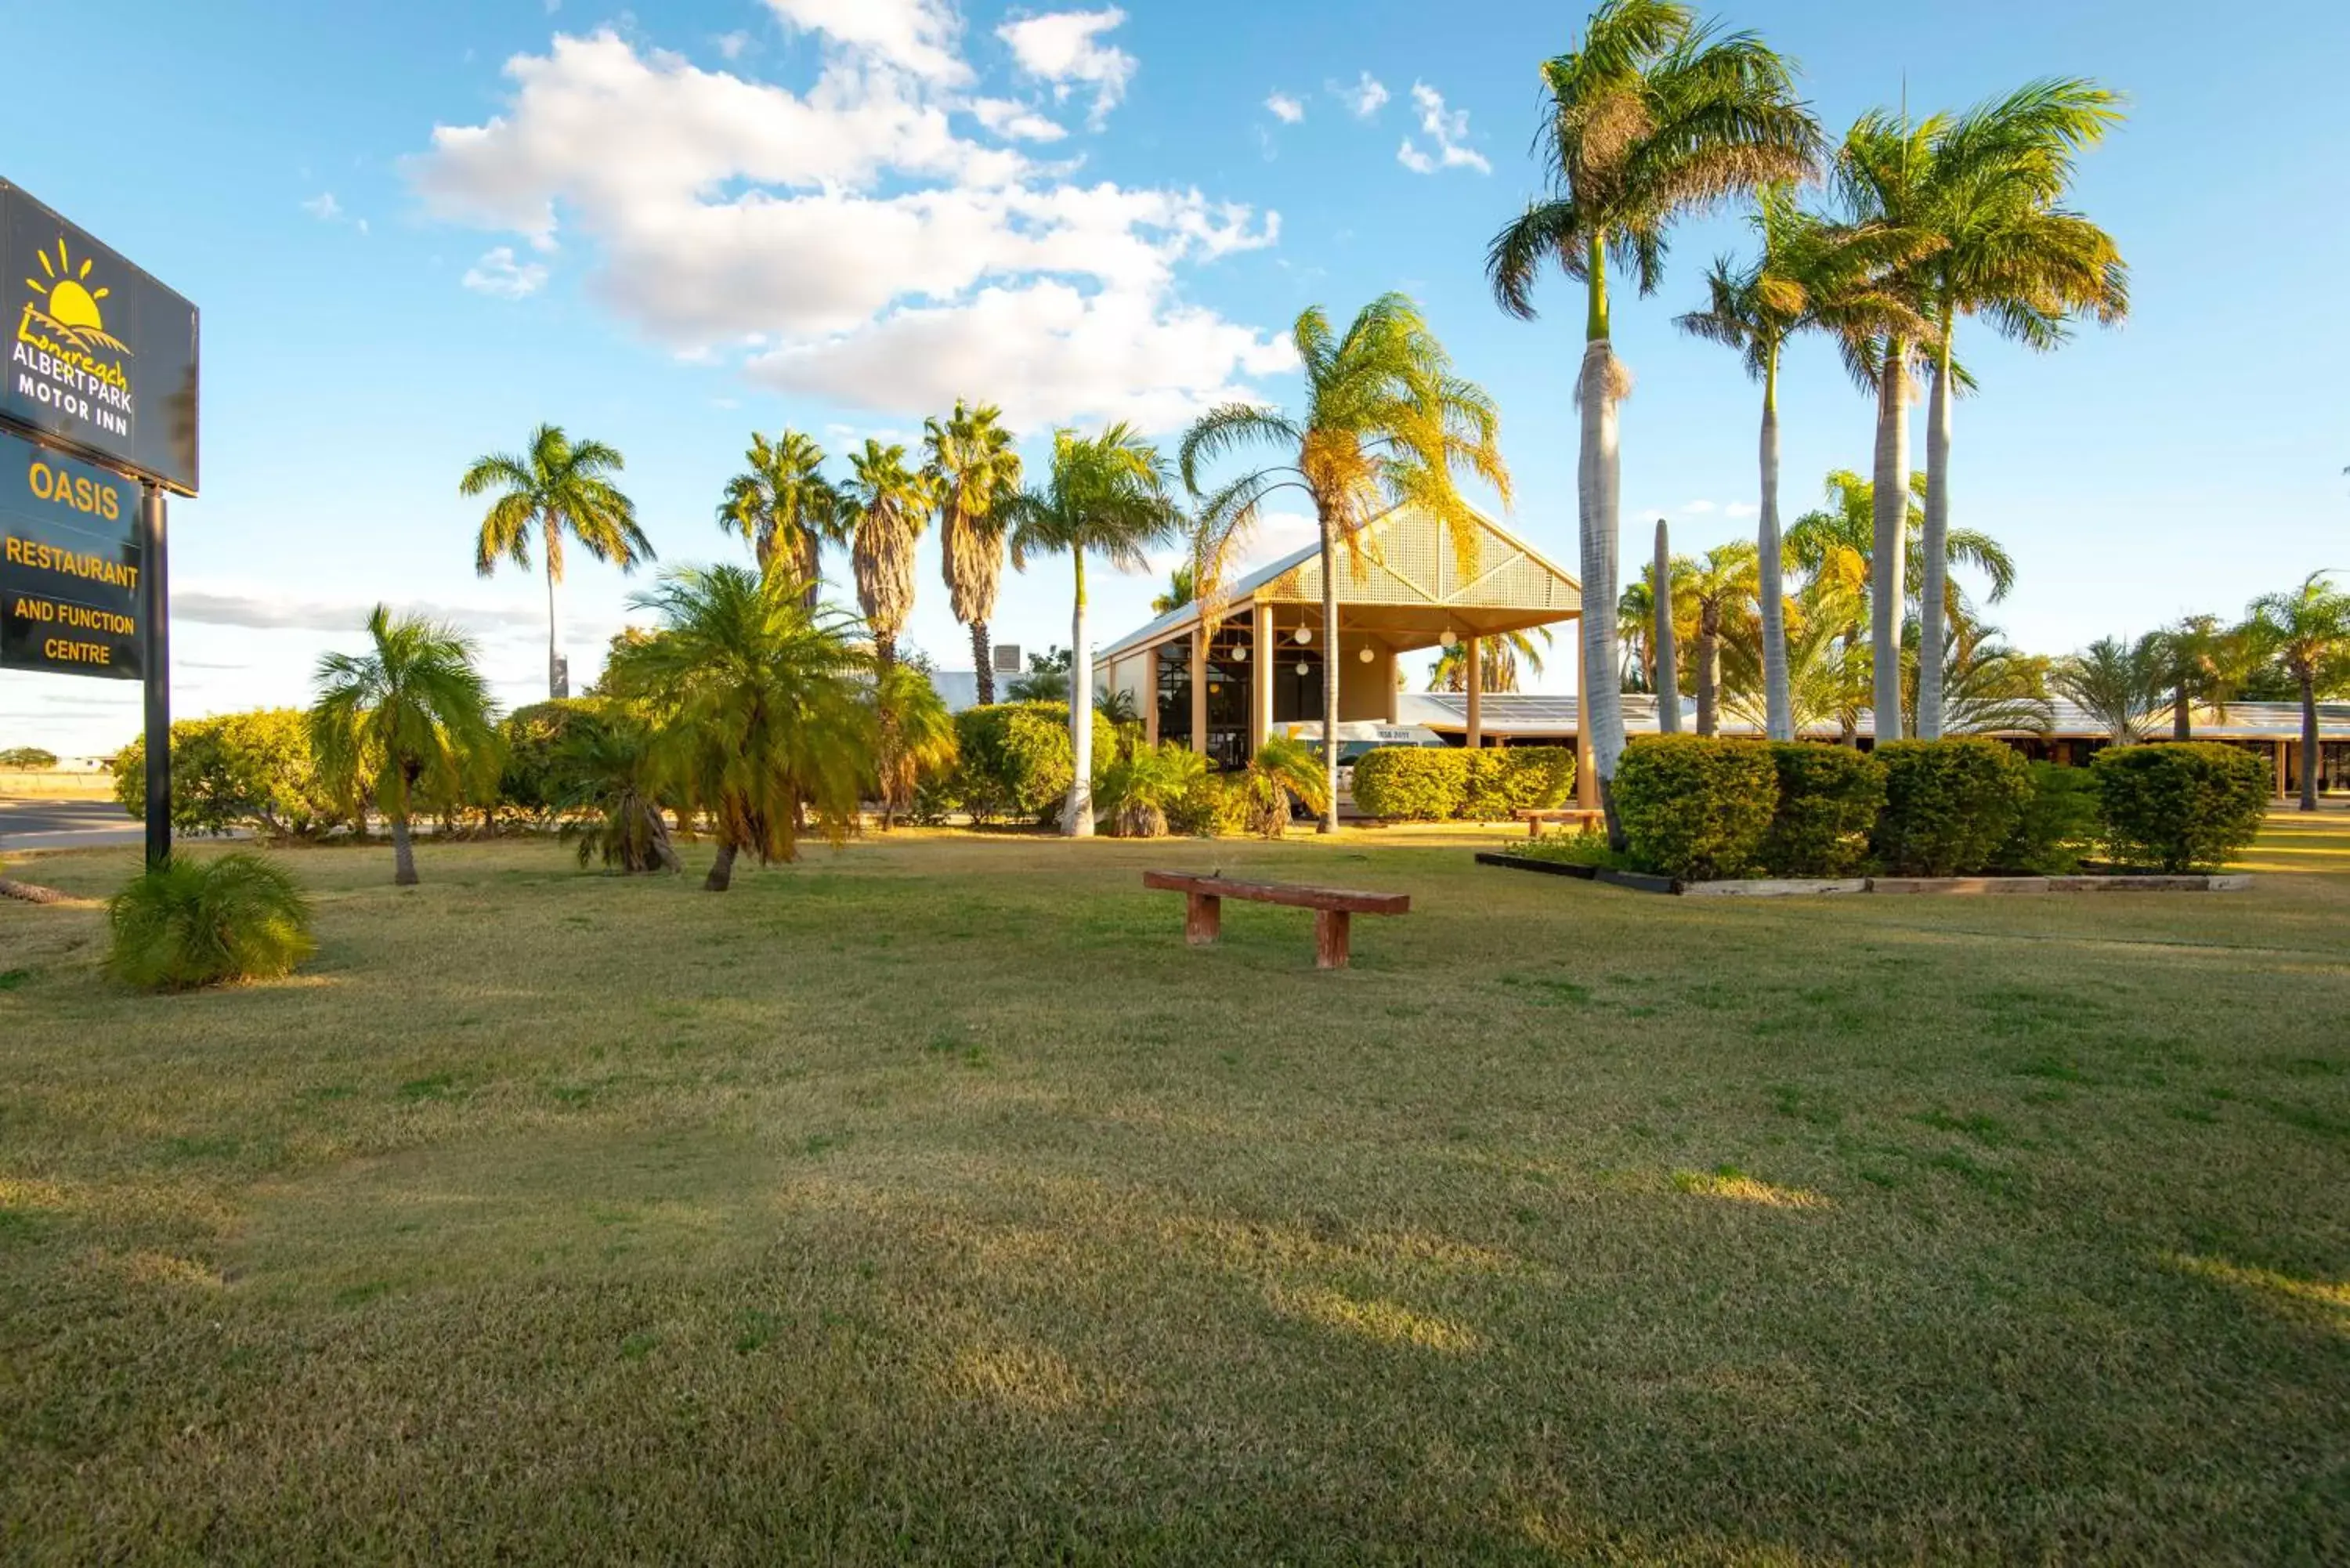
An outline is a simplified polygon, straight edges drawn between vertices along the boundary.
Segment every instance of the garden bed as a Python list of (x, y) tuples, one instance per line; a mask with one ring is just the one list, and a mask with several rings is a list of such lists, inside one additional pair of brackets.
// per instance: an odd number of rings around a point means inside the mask
[(1695, 897), (1773, 898), (1872, 893), (1894, 895), (1995, 895), (2112, 892), (2232, 892), (2249, 889), (2252, 878), (2246, 873), (2191, 874), (2121, 873), (2068, 876), (1987, 876), (1953, 877), (1751, 878), (1695, 881), (1494, 852), (1479, 852), (1475, 857), (1479, 864), (1592, 880), (1641, 891)]

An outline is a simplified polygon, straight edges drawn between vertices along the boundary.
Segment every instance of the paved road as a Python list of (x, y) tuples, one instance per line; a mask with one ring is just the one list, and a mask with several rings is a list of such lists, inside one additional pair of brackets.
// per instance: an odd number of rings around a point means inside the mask
[(142, 843), (143, 826), (128, 817), (120, 805), (110, 800), (0, 799), (0, 845), (30, 849)]

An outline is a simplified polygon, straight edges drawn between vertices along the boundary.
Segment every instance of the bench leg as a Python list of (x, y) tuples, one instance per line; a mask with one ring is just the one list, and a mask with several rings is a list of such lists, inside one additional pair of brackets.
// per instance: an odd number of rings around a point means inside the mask
[(1221, 919), (1221, 897), (1194, 892), (1188, 895), (1186, 937), (1189, 946), (1212, 945), (1219, 938)]
[(1321, 971), (1347, 968), (1350, 958), (1350, 914), (1345, 911), (1321, 910), (1315, 916), (1316, 965)]

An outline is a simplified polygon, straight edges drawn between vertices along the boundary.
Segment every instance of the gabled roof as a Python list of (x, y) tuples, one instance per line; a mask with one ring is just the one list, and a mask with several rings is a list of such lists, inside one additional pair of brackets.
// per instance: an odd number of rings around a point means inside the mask
[[(1432, 645), (1447, 625), (1494, 631), (1539, 625), (1579, 616), (1582, 599), (1576, 580), (1497, 524), (1482, 518), (1473, 570), (1463, 573), (1458, 553), (1441, 524), (1423, 514), (1396, 514), (1367, 528), (1364, 549), (1340, 556), (1338, 596), (1342, 609), (1369, 610), (1383, 635), (1402, 647)], [(1317, 605), (1322, 593), (1320, 548), (1315, 543), (1253, 571), (1231, 587), (1224, 597), (1224, 617), (1242, 615), (1255, 603)], [(1189, 632), (1200, 617), (1197, 603), (1178, 607), (1118, 639), (1096, 656), (1106, 661)]]

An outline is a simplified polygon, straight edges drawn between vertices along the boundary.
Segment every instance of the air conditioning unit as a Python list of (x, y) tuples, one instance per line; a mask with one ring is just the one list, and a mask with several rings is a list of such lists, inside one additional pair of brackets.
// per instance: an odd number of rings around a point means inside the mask
[(996, 673), (1017, 675), (1024, 672), (1023, 651), (1020, 646), (1015, 644), (997, 643), (993, 648), (993, 669)]

